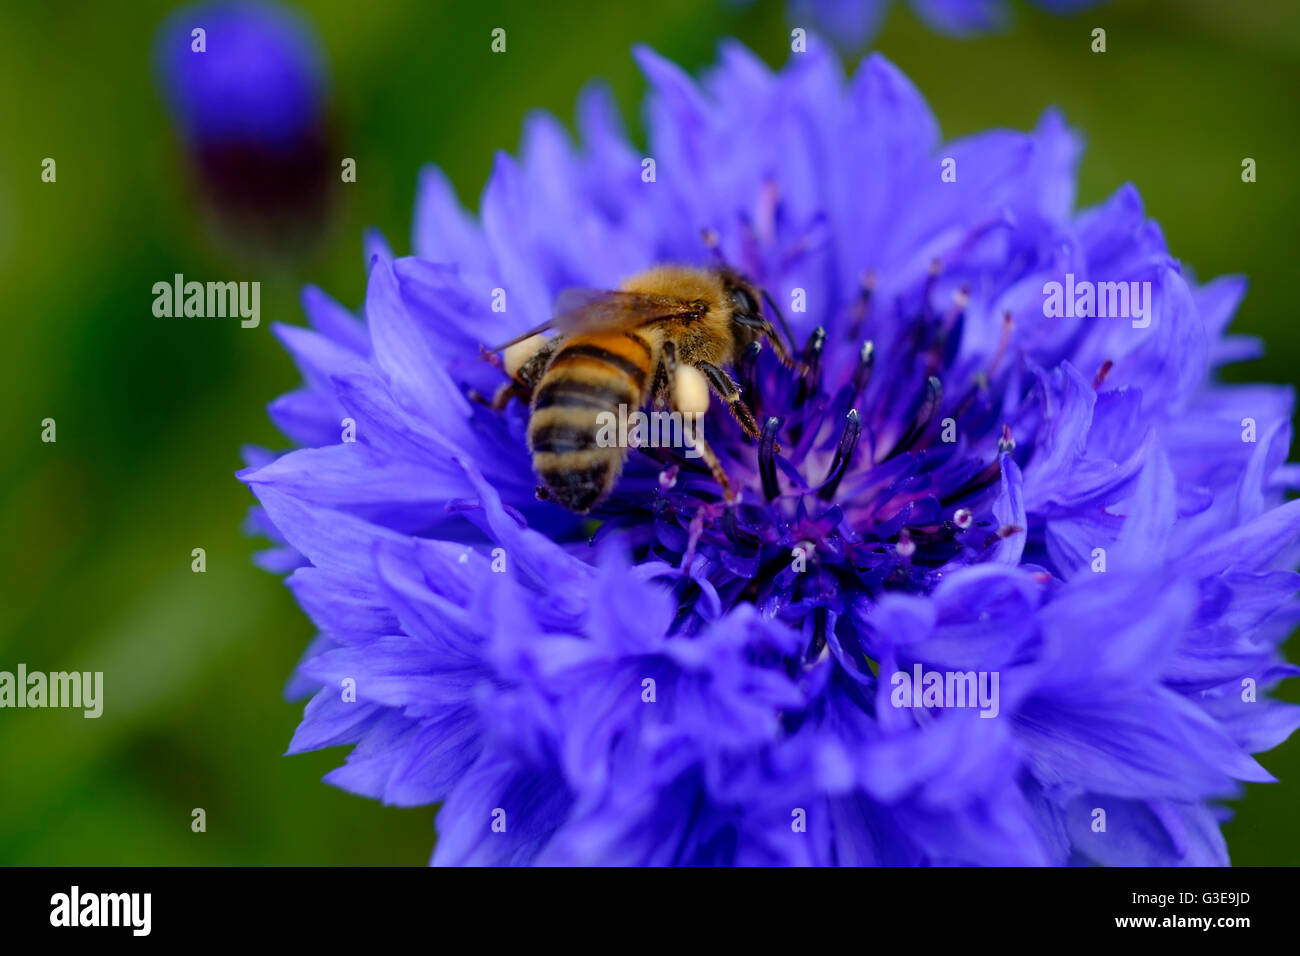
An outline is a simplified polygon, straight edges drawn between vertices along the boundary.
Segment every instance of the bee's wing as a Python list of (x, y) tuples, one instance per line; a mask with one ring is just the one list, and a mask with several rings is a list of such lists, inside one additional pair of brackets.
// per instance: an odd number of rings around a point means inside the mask
[(494, 353), (501, 352), (510, 347), (533, 336), (538, 335), (555, 327), (554, 319), (549, 319), (541, 324), (529, 330), (519, 334), (507, 341), (496, 346), (482, 349), (486, 353)]
[(655, 322), (682, 316), (698, 311), (698, 305), (679, 297), (636, 292), (574, 288), (562, 290), (557, 298), (555, 308), (554, 327), (567, 333), (598, 331), (636, 328)]
[(568, 334), (636, 328), (654, 322), (691, 314), (699, 309), (692, 302), (677, 297), (633, 292), (568, 287), (557, 296), (553, 318), (488, 351), (497, 352), (529, 337), (552, 329)]

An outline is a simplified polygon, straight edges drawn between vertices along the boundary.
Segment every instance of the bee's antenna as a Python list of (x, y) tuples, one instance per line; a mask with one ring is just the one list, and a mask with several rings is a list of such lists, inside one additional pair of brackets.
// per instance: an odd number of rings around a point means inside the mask
[(790, 354), (794, 354), (798, 349), (793, 337), (790, 329), (783, 314), (774, 299), (766, 289), (762, 289), (761, 294), (763, 298), (775, 314), (781, 329), (784, 333), (790, 345)]

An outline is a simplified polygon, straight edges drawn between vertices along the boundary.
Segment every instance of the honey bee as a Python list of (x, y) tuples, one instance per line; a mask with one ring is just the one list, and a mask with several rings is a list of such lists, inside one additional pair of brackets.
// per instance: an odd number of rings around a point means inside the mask
[[(499, 390), (492, 404), (500, 410), (514, 397), (529, 403), (528, 445), (546, 497), (573, 511), (585, 514), (607, 496), (622, 472), (628, 449), (597, 440), (602, 414), (640, 408), (653, 398), (656, 405), (695, 416), (707, 409), (710, 389), (724, 401), (747, 436), (758, 440), (760, 432), (736, 382), (727, 371), (753, 342), (766, 338), (783, 364), (792, 365), (789, 353), (761, 309), (758, 288), (731, 268), (661, 265), (630, 277), (616, 290), (569, 289), (559, 295), (552, 320), (488, 352), (505, 352), (500, 363), (512, 380)], [(692, 445), (709, 467), (729, 503), (735, 500), (727, 475), (701, 436)], [(544, 339), (547, 329), (559, 333)]]

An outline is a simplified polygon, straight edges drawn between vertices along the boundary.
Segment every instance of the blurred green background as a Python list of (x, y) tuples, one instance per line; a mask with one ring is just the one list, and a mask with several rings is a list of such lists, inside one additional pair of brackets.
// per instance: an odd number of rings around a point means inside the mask
[[(233, 479), (242, 442), (284, 447), (264, 408), (299, 378), (268, 329), (272, 320), (301, 323), (298, 290), (313, 281), (350, 306), (363, 297), (362, 228), (374, 224), (405, 254), (417, 171), (424, 161), (440, 163), (475, 209), (495, 149), (515, 150), (524, 113), (541, 106), (571, 123), (576, 93), (594, 75), (609, 80), (637, 137), (643, 84), (628, 50), (645, 41), (694, 72), (711, 62), (719, 38), (737, 35), (773, 64), (784, 62), (789, 40), (783, 2), (765, 0), (745, 8), (711, 0), (607, 4), (323, 0), (300, 5), (328, 50), (343, 154), (357, 158), (358, 176), (315, 253), (292, 263), (250, 262), (213, 240), (196, 207), (150, 72), (153, 34), (169, 3), (5, 4), (0, 11), (0, 292), (4, 330), (0, 384), (0, 669), (104, 670), (106, 706), (98, 721), (60, 710), (0, 710), (0, 864), (424, 864), (433, 846), (432, 809), (390, 809), (319, 783), (344, 752), (282, 757), (301, 712), (280, 691), (312, 629), (278, 578), (254, 568), (241, 526), (251, 496)], [(1231, 377), (1293, 383), (1300, 377), (1300, 340), (1293, 335), (1299, 193), (1296, 94), (1300, 87), (1300, 5), (1292, 1), (1118, 0), (1072, 19), (1056, 19), (1018, 1), (1007, 32), (963, 41), (928, 33), (900, 2), (875, 43), (920, 85), (949, 136), (994, 126), (1031, 127), (1044, 107), (1056, 103), (1087, 138), (1078, 200), (1090, 205), (1132, 179), (1175, 252), (1202, 276), (1246, 272), (1252, 288), (1233, 328), (1267, 338), (1268, 356)], [(1226, 832), (1236, 864), (1300, 863), (1300, 737), (1260, 759), (1283, 782), (1251, 788)], [(189, 277), (262, 280), (262, 326), (246, 331), (237, 322), (154, 319), (151, 286), (178, 271)], [(508, 54), (489, 53), (489, 32), (507, 28)], [(1092, 27), (1107, 28), (1108, 52), (1090, 53)], [(1258, 183), (1240, 182), (1244, 156), (1258, 160)], [(40, 442), (40, 421), (57, 419), (58, 443)], [(207, 549), (207, 574), (190, 572), (192, 548)], [(56, 158), (58, 183), (40, 182), (40, 161)], [(207, 833), (190, 831), (193, 807), (206, 808)]]

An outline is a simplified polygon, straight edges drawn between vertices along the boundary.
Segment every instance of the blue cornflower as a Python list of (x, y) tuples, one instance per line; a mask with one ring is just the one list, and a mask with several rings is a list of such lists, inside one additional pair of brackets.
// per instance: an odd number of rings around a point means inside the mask
[[(1221, 801), (1270, 776), (1251, 756), (1281, 743), (1300, 723), (1300, 708), (1269, 700), (1267, 690), (1296, 671), (1278, 652), (1297, 615), (1300, 502), (1288, 502), (1291, 390), (1216, 382), (1215, 368), (1259, 353), (1255, 341), (1224, 333), (1246, 286), (1237, 276), (1199, 284), (1170, 253), (1132, 185), (1090, 210), (1073, 209), (1078, 139), (1051, 110), (1030, 133), (993, 131), (945, 143), (921, 95), (893, 65), (873, 55), (846, 82), (834, 57), (817, 48), (775, 73), (732, 42), (701, 84), (646, 49), (636, 55), (651, 84), (645, 153), (629, 142), (603, 87), (581, 96), (576, 146), (548, 114), (528, 119), (520, 158), (498, 155), (476, 219), (464, 213), (440, 170), (422, 172), (410, 257), (395, 257), (381, 236), (367, 236), (368, 290), (360, 319), (315, 288), (303, 294), (312, 329), (276, 326), (306, 382), (269, 406), (273, 421), (302, 448), (280, 455), (252, 448), (242, 478), (259, 498), (250, 523), (277, 543), (260, 560), (280, 572), (319, 631), (289, 689), (312, 697), (290, 752), (355, 744), (329, 782), (398, 806), (441, 803), (434, 863), (895, 864), (1226, 864)], [(709, 264), (717, 253), (783, 305), (800, 349), (792, 370), (766, 349), (747, 352), (734, 371), (764, 431), (756, 444), (716, 402), (704, 430), (742, 498), (733, 508), (698, 462), (633, 451), (615, 492), (587, 518), (539, 498), (525, 440), (527, 408), (475, 403), (505, 381), (480, 350), (544, 322), (564, 287), (609, 288), (658, 262)], [(1051, 284), (1136, 283), (1131, 316), (1096, 318), (1049, 308)]]

